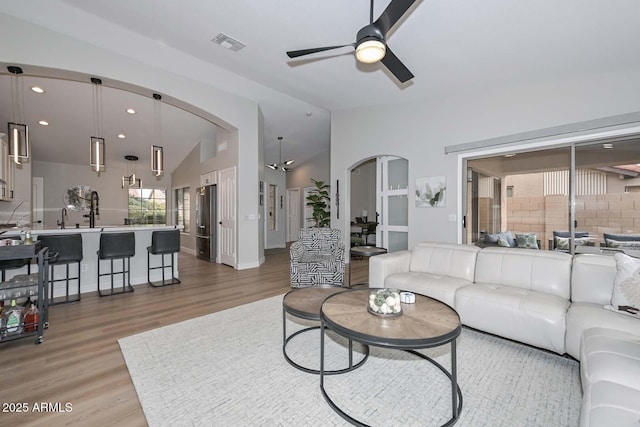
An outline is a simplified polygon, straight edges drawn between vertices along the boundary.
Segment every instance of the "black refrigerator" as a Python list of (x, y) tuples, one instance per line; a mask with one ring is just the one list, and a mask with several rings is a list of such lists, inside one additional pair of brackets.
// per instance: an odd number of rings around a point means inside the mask
[(217, 219), (216, 204), (216, 185), (204, 186), (198, 188), (196, 194), (196, 251), (199, 258), (212, 262), (216, 262)]

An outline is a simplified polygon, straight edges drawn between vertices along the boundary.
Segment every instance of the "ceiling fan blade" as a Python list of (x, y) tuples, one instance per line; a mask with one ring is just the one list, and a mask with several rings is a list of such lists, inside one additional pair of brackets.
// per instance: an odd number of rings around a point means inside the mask
[(294, 58), (306, 55), (325, 51), (344, 47), (349, 46), (354, 46), (354, 44), (344, 44), (346, 45), (341, 45), (324, 47), (292, 51), (285, 52), (289, 58)]
[(381, 61), (390, 72), (402, 83), (404, 83), (409, 80), (413, 78), (414, 76), (409, 70), (399, 59), (391, 50), (387, 44), (385, 56), (384, 56)]
[(392, 0), (390, 3), (373, 25), (380, 30), (385, 37), (387, 33), (412, 5), (417, 0)]

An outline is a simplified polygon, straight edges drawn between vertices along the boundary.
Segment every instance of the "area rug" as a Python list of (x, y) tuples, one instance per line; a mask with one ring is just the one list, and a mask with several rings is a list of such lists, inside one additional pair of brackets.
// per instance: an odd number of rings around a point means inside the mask
[[(119, 343), (149, 426), (340, 426), (348, 424), (327, 405), (319, 389), (319, 376), (302, 372), (286, 362), (282, 354), (282, 295), (120, 339)], [(457, 426), (578, 426), (581, 395), (578, 362), (560, 356), (465, 328), (458, 340), (457, 359), (459, 384), (465, 403)], [(431, 364), (405, 352), (371, 347), (370, 357), (361, 367), (350, 373), (325, 377), (325, 387), (329, 395), (343, 410), (367, 424), (393, 426), (441, 425), (451, 417), (451, 393), (449, 380)], [(319, 330), (298, 335), (288, 345), (287, 352), (296, 362), (312, 368), (319, 368)], [(348, 352), (346, 342), (334, 334), (329, 334), (326, 347), (326, 370), (345, 367)], [(448, 369), (450, 365), (450, 345), (424, 351)], [(287, 317), (287, 333), (305, 327), (310, 323)], [(355, 360), (359, 359), (362, 348), (355, 344)]]

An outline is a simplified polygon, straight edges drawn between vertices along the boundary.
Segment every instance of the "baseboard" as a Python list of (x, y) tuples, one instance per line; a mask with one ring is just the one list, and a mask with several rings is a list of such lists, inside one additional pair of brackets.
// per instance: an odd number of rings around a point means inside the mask
[(188, 248), (184, 247), (181, 246), (180, 251), (191, 255), (196, 256), (197, 255), (195, 250), (193, 249)]

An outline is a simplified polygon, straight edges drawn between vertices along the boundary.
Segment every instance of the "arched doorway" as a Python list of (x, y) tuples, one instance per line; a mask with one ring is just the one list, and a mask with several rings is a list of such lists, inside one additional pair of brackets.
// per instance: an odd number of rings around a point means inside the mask
[(351, 168), (350, 193), (351, 197), (348, 209), (352, 230), (351, 245), (371, 245), (385, 248), (390, 252), (408, 249), (408, 160), (396, 156), (382, 155), (376, 157), (364, 159)]

